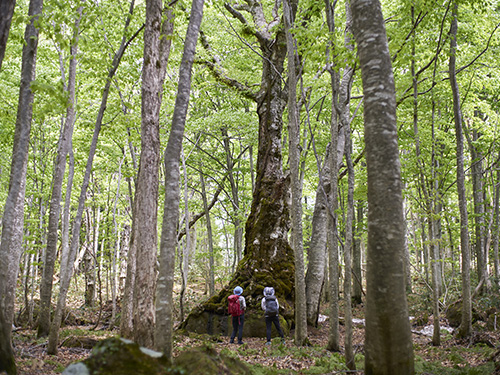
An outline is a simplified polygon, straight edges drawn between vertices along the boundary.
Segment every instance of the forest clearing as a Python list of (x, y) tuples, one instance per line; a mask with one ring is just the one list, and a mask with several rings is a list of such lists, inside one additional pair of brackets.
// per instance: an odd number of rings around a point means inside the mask
[(500, 374), (500, 253), (500, 0), (0, 0), (0, 375), (61, 373), (71, 361), (70, 374), (195, 374), (197, 370), (228, 374), (356, 374), (375, 375)]

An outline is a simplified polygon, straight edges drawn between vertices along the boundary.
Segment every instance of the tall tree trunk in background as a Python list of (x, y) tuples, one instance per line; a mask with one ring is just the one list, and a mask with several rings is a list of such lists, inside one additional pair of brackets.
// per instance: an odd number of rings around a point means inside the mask
[(353, 261), (352, 269), (353, 277), (354, 277), (353, 284), (353, 293), (352, 297), (353, 303), (358, 305), (362, 303), (362, 295), (363, 291), (362, 284), (362, 270), (361, 266), (362, 262), (361, 242), (361, 236), (363, 232), (363, 223), (364, 207), (362, 201), (357, 201), (357, 214), (355, 230), (354, 236), (353, 251), (352, 261)]
[(203, 207), (204, 207), (206, 224), (207, 230), (207, 240), (209, 259), (209, 264), (208, 271), (209, 275), (208, 279), (209, 289), (209, 296), (212, 297), (215, 293), (215, 270), (213, 238), (211, 220), (206, 192), (205, 180), (203, 174), (202, 165), (200, 165), (200, 183), (201, 183)]
[[(37, 334), (38, 338), (48, 336), (50, 329), (50, 322), (51, 302), (54, 272), (58, 242), (59, 225), (61, 208), (61, 202), (64, 178), (66, 168), (67, 158), (72, 141), (74, 127), (75, 123), (76, 93), (76, 74), (79, 32), (80, 32), (79, 26), (82, 12), (81, 6), (78, 10), (78, 15), (74, 27), (72, 41), (70, 48), (68, 77), (68, 81), (66, 91), (68, 95), (68, 103), (63, 128), (60, 134), (56, 159), (52, 180), (52, 189), (49, 212), (49, 218), (47, 232), (47, 244), (45, 252), (45, 257), (43, 261), (43, 272), (40, 284), (40, 309)], [(64, 83), (64, 67), (61, 65), (61, 73)]]
[(181, 156), (182, 164), (184, 175), (184, 200), (186, 237), (183, 249), (179, 251), (180, 255), (181, 288), (179, 299), (180, 309), (180, 320), (183, 321), (185, 316), (184, 309), (184, 300), (187, 287), (189, 267), (189, 257), (191, 242), (189, 206), (188, 203), (188, 180), (186, 162), (184, 152), (181, 152)]
[(477, 259), (477, 271), (478, 281), (481, 285), (479, 292), (482, 294), (486, 293), (492, 287), (488, 277), (488, 258), (486, 248), (485, 204), (484, 197), (483, 176), (484, 172), (482, 160), (484, 156), (481, 151), (478, 150), (476, 146), (479, 136), (477, 129), (469, 129), (469, 132), (472, 131), (472, 138), (466, 133), (466, 137), (468, 142), (472, 160), (471, 169), (473, 191), (474, 213), (475, 243), (475, 251)]
[(470, 249), (468, 227), (468, 218), (465, 185), (464, 158), (463, 132), (461, 106), (458, 83), (456, 77), (456, 62), (458, 18), (458, 3), (454, 0), (452, 3), (452, 17), (450, 32), (450, 47), (449, 70), (450, 83), (453, 95), (453, 104), (457, 149), (456, 153), (457, 167), (457, 186), (460, 215), (460, 239), (462, 259), (462, 318), (458, 333), (460, 337), (466, 337), (470, 335), (472, 330), (472, 310), (470, 272)]
[(328, 147), (326, 153), (323, 167), (318, 171), (319, 177), (319, 181), (317, 189), (313, 214), (311, 222), (311, 237), (309, 242), (308, 257), (308, 264), (305, 281), (306, 287), (307, 321), (309, 325), (317, 327), (320, 304), (321, 293), (324, 287), (325, 277), (327, 235), (328, 214), (326, 198), (330, 188), (330, 166), (329, 159), (330, 147)]
[(302, 191), (300, 177), (300, 126), (298, 116), (298, 110), (296, 100), (297, 95), (296, 92), (297, 80), (295, 59), (296, 61), (296, 50), (295, 41), (290, 29), (294, 26), (294, 21), (292, 7), (297, 7), (297, 1), (285, 0), (283, 4), (284, 21), (286, 38), (288, 61), (288, 123), (289, 145), (290, 174), (291, 190), (291, 230), (292, 248), (294, 249), (295, 261), (295, 344), (301, 347), (308, 342), (307, 333), (307, 326), (306, 301), (304, 268), (303, 241), (302, 218)]
[[(331, 81), (332, 94), (331, 115), (331, 153), (329, 161), (330, 165), (330, 175), (331, 185), (327, 200), (328, 200), (328, 233), (329, 285), (329, 300), (330, 304), (329, 308), (330, 328), (327, 349), (336, 352), (340, 351), (339, 316), (338, 295), (339, 297), (339, 260), (337, 230), (337, 221), (336, 210), (338, 206), (337, 198), (338, 194), (338, 166), (342, 158), (343, 153), (334, 152), (342, 142), (340, 135), (343, 130), (339, 125), (338, 116), (335, 106), (338, 102), (339, 88), (339, 75), (334, 69), (333, 57), (335, 47), (330, 41), (327, 48), (329, 54), (327, 63)], [(326, 17), (329, 31), (333, 33), (335, 29), (335, 9), (336, 1), (332, 5), (329, 0), (325, 0), (325, 5)]]
[[(148, 348), (154, 348), (154, 334), (155, 320), (154, 301), (156, 285), (156, 264), (158, 248), (157, 239), (158, 235), (157, 223), (159, 177), (159, 165), (161, 156), (159, 126), (162, 91), (171, 40), (165, 36), (171, 34), (172, 25), (170, 15), (162, 24), (163, 5), (161, 0), (146, 0), (146, 19), (144, 35), (144, 62), (142, 80), (141, 135), (141, 149), (135, 197), (135, 207), (133, 221), (133, 239), (136, 250), (136, 271), (134, 283), (133, 302), (133, 330), (134, 340), (139, 344)], [(165, 57), (162, 48), (163, 43), (168, 43), (168, 50)]]
[(30, 0), (29, 10), (30, 22), (26, 27), (22, 57), (21, 77), (18, 106), (13, 146), (12, 158), (8, 193), (2, 219), (2, 228), (0, 248), (0, 371), (5, 371), (9, 374), (17, 374), (11, 343), (11, 336), (14, 313), (15, 291), (22, 249), (24, 218), (24, 205), (28, 157), (32, 116), (33, 93), (30, 86), (35, 78), (36, 56), (38, 44), (38, 29), (34, 26), (43, 8), (43, 0)]
[(378, 0), (351, 0), (354, 33), (357, 41), (364, 95), (364, 121), (367, 169), (368, 197), (369, 210), (368, 215), (367, 284), (366, 312), (365, 374), (414, 374), (414, 362), (413, 349), (405, 290), (404, 261), (405, 234), (400, 166), (397, 136), (395, 86), (382, 9)]
[[(46, 324), (50, 322), (50, 311), (52, 288), (52, 281), (57, 248), (58, 232), (58, 225), (59, 221), (63, 182), (67, 157), (72, 143), (71, 141), (75, 122), (76, 96), (76, 76), (78, 44), (80, 29), (80, 21), (82, 16), (83, 8), (81, 5), (78, 9), (73, 32), (72, 43), (70, 47), (69, 73), (68, 76), (68, 103), (66, 117), (63, 131), (60, 141), (53, 179), (53, 187), (49, 215), (49, 224), (47, 238), (46, 260), (44, 265), (44, 269), (40, 294), (42, 308), (42, 286), (45, 286), (46, 299), (44, 302), (49, 304), (45, 306), (47, 317), (43, 325), (39, 323), (38, 332), (39, 337), (47, 334), (44, 330)], [(61, 303), (61, 296), (68, 292), (64, 290), (66, 286), (61, 282), (58, 303), (54, 315), (54, 324), (50, 326), (47, 352), (50, 354), (56, 354), (58, 345), (58, 332), (62, 319), (64, 304)], [(72, 264), (65, 263), (61, 262), (61, 267), (60, 272), (62, 280), (67, 279), (67, 274), (71, 272), (68, 267), (72, 268)], [(67, 256), (68, 250), (65, 255), (67, 261)]]
[(240, 212), (240, 201), (237, 181), (235, 180), (234, 171), (234, 164), (233, 157), (230, 146), (229, 137), (227, 132), (227, 128), (223, 127), (221, 130), (223, 138), (223, 142), (226, 158), (226, 163), (229, 181), (231, 188), (232, 205), (233, 207), (234, 235), (233, 239), (234, 243), (234, 250), (236, 263), (239, 263), (242, 257), (242, 251), (243, 229), (241, 225)]
[(496, 186), (494, 190), (494, 216), (493, 235), (492, 233), (493, 241), (493, 252), (494, 272), (497, 283), (499, 283), (500, 273), (499, 245), (500, 227), (499, 209), (500, 195), (500, 165), (498, 161), (495, 163), (496, 175)]
[(352, 157), (351, 130), (349, 124), (346, 124), (346, 145), (345, 154), (348, 173), (348, 188), (347, 211), (345, 227), (346, 227), (346, 234), (344, 250), (344, 268), (345, 272), (344, 283), (344, 306), (345, 328), (344, 340), (345, 362), (349, 370), (355, 370), (356, 368), (352, 340), (352, 303), (351, 299), (352, 281), (352, 266), (353, 240), (354, 206), (354, 185), (355, 183), (354, 168)]
[(175, 261), (175, 253), (177, 242), (177, 231), (179, 212), (180, 190), (180, 175), (179, 168), (182, 145), (191, 89), (191, 82), (192, 70), (203, 13), (204, 0), (193, 0), (191, 7), (189, 22), (184, 43), (184, 49), (180, 66), (178, 87), (173, 116), (171, 130), (164, 157), (165, 163), (165, 196), (160, 249), (160, 266), (158, 278), (158, 285), (156, 299), (156, 316), (155, 345), (156, 349), (162, 351), (170, 360), (172, 356), (173, 344), (173, 292)]
[(16, 2), (16, 0), (2, 0), (0, 3), (0, 71), (4, 57), (6, 48), (9, 33), (12, 19)]

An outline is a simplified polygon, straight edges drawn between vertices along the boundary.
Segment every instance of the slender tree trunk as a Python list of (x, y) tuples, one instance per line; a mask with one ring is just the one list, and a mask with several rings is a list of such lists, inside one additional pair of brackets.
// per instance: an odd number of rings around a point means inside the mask
[(208, 271), (209, 275), (208, 279), (209, 289), (209, 296), (212, 297), (215, 293), (215, 270), (213, 238), (210, 213), (209, 212), (206, 190), (205, 181), (202, 168), (200, 164), (200, 180), (202, 192), (202, 197), (203, 205), (205, 213), (206, 226), (207, 230), (207, 240), (209, 259), (209, 264)]
[(330, 148), (328, 147), (325, 157), (325, 162), (323, 166), (318, 172), (320, 175), (318, 186), (316, 193), (315, 205), (311, 222), (312, 222), (311, 238), (309, 242), (308, 257), (308, 264), (305, 281), (306, 285), (307, 321), (309, 325), (317, 327), (321, 294), (325, 281), (325, 272), (327, 252), (326, 253), (327, 243), (327, 229), (328, 219), (326, 195), (330, 193), (330, 167), (329, 158)]
[(189, 268), (189, 256), (191, 241), (190, 234), (190, 219), (188, 201), (188, 180), (185, 156), (183, 152), (181, 152), (181, 157), (184, 174), (184, 197), (186, 232), (186, 238), (184, 247), (181, 253), (180, 262), (180, 267), (182, 282), (181, 280), (180, 303), (180, 320), (183, 321), (185, 316), (184, 309), (184, 302), (185, 294), (187, 287), (188, 276)]
[(475, 250), (477, 262), (477, 270), (478, 282), (482, 285), (479, 291), (482, 294), (486, 293), (491, 287), (488, 276), (488, 266), (486, 246), (485, 213), (484, 200), (483, 173), (484, 173), (482, 160), (483, 154), (477, 150), (475, 144), (479, 139), (478, 131), (475, 128), (472, 132), (472, 139), (467, 135), (472, 162), (471, 168), (473, 191), (474, 213), (475, 243)]
[(362, 283), (362, 271), (361, 265), (362, 261), (361, 246), (361, 235), (363, 232), (363, 225), (364, 205), (362, 201), (357, 201), (357, 216), (353, 247), (353, 275), (354, 279), (353, 286), (353, 294), (352, 298), (353, 302), (358, 305), (362, 303), (363, 284)]
[[(38, 338), (48, 336), (50, 329), (50, 316), (53, 279), (58, 243), (59, 224), (60, 218), (62, 192), (68, 154), (71, 144), (75, 122), (76, 94), (76, 74), (79, 32), (80, 32), (79, 26), (83, 7), (79, 7), (76, 21), (75, 22), (72, 41), (70, 48), (68, 82), (67, 88), (68, 100), (68, 105), (62, 131), (60, 136), (52, 182), (52, 189), (49, 212), (49, 218), (47, 232), (47, 244), (44, 261), (43, 272), (40, 289), (40, 313), (38, 321), (38, 330), (37, 334)], [(63, 78), (64, 76), (64, 69), (61, 72)]]
[(354, 168), (351, 155), (352, 151), (350, 126), (346, 127), (346, 143), (345, 154), (348, 173), (348, 197), (347, 201), (346, 232), (344, 251), (344, 265), (345, 269), (344, 286), (344, 305), (345, 327), (344, 341), (345, 359), (346, 364), (349, 370), (355, 370), (356, 368), (352, 340), (352, 303), (351, 299), (352, 279), (352, 267), (353, 239), (354, 207), (354, 182), (355, 184)]
[(500, 165), (498, 162), (495, 164), (496, 174), (496, 181), (494, 193), (494, 217), (493, 236), (492, 234), (493, 240), (494, 266), (495, 278), (497, 281), (497, 285), (500, 281), (500, 268), (499, 251), (500, 221), (499, 212), (500, 190)]
[[(339, 80), (338, 73), (334, 71), (332, 62), (328, 60), (328, 70), (330, 74), (332, 91), (331, 120), (331, 139), (330, 174), (331, 186), (328, 198), (329, 228), (328, 233), (329, 285), (329, 300), (330, 304), (329, 308), (330, 326), (327, 349), (336, 352), (340, 351), (339, 316), (338, 296), (339, 294), (339, 260), (337, 230), (337, 219), (336, 212), (338, 205), (337, 199), (338, 191), (338, 165), (343, 153), (340, 155), (334, 151), (338, 149), (340, 129), (335, 104), (338, 99), (338, 92)], [(329, 31), (332, 32), (335, 30), (335, 1), (332, 5), (329, 0), (325, 0), (326, 15)], [(334, 47), (329, 42), (328, 49), (330, 55), (334, 53)]]
[(234, 176), (234, 166), (233, 155), (232, 157), (227, 127), (222, 129), (223, 142), (226, 158), (226, 163), (229, 181), (231, 187), (231, 191), (234, 220), (234, 235), (233, 239), (234, 243), (234, 250), (236, 263), (239, 263), (242, 257), (242, 251), (243, 229), (241, 225), (240, 214), (240, 207), (238, 186)]
[(413, 347), (407, 308), (403, 259), (405, 242), (401, 177), (397, 135), (395, 87), (382, 9), (378, 0), (351, 0), (354, 33), (357, 42), (364, 94), (364, 121), (368, 185), (368, 240), (367, 263), (366, 334), (365, 345), (365, 371), (366, 375), (377, 374), (414, 374), (414, 366)]
[(290, 30), (293, 26), (294, 22), (291, 7), (297, 5), (288, 0), (284, 0), (283, 5), (284, 19), (287, 45), (288, 63), (288, 123), (289, 145), (290, 169), (291, 191), (291, 226), (292, 246), (294, 250), (295, 258), (295, 344), (301, 347), (307, 343), (307, 323), (304, 266), (302, 218), (302, 193), (299, 168), (300, 166), (300, 128), (296, 99), (296, 91), (297, 81), (295, 64), (296, 52), (295, 41)]
[(175, 251), (177, 243), (177, 229), (179, 212), (180, 190), (180, 183), (179, 168), (183, 137), (191, 90), (191, 80), (192, 70), (203, 13), (204, 0), (193, 0), (180, 68), (178, 87), (173, 116), (171, 130), (165, 153), (165, 198), (160, 249), (160, 264), (156, 304), (156, 316), (157, 324), (155, 334), (155, 345), (157, 350), (161, 350), (168, 358), (172, 358), (173, 342), (173, 291), (175, 260)]
[(15, 291), (20, 259), (22, 252), (22, 244), (24, 220), (24, 205), (28, 157), (32, 116), (33, 93), (30, 86), (35, 78), (36, 57), (38, 42), (38, 30), (35, 26), (38, 18), (42, 11), (43, 0), (30, 0), (29, 10), (30, 23), (26, 26), (22, 59), (20, 91), (15, 131), (8, 193), (2, 219), (2, 229), (0, 247), (0, 371), (6, 371), (9, 375), (17, 373), (11, 343), (11, 333), (14, 314)]
[(465, 189), (464, 152), (462, 118), (459, 89), (456, 77), (456, 58), (457, 44), (456, 40), (458, 25), (458, 3), (454, 0), (452, 4), (452, 19), (450, 33), (450, 47), (449, 70), (450, 82), (453, 95), (453, 103), (457, 149), (456, 153), (457, 165), (457, 185), (460, 215), (460, 237), (462, 260), (462, 317), (461, 324), (459, 328), (459, 337), (466, 337), (470, 335), (472, 330), (472, 310), (470, 274), (470, 249), (468, 227), (467, 203)]
[[(75, 120), (76, 96), (76, 76), (78, 44), (80, 29), (80, 22), (84, 8), (81, 5), (78, 9), (73, 32), (72, 43), (70, 47), (70, 56), (68, 80), (68, 106), (63, 131), (61, 135), (52, 185), (52, 195), (50, 204), (47, 243), (42, 281), (40, 293), (41, 308), (39, 322), (38, 333), (38, 337), (42, 337), (49, 334), (49, 340), (47, 352), (50, 354), (57, 354), (58, 332), (61, 323), (50, 326), (50, 313), (52, 289), (52, 282), (57, 248), (59, 220), (61, 207), (62, 189), (68, 153), (72, 144), (72, 139)], [(56, 310), (54, 315), (54, 321), (62, 318), (63, 311)], [(66, 274), (71, 271), (62, 269), (65, 266), (69, 267), (73, 265), (65, 264), (61, 264), (61, 275)], [(57, 309), (64, 308), (58, 303)], [(64, 280), (64, 275), (60, 278)], [(61, 289), (65, 287), (61, 284)], [(60, 290), (60, 294), (65, 292)]]

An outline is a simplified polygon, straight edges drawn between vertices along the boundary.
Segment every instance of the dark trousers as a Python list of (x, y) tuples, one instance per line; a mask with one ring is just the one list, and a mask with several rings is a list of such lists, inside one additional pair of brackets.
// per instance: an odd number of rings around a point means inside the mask
[(265, 317), (266, 327), (266, 332), (267, 342), (271, 341), (271, 332), (272, 324), (273, 322), (279, 334), (282, 339), (284, 338), (284, 335), (280, 325), (279, 318), (278, 314), (275, 316), (267, 316)]
[(242, 338), (244, 319), (244, 314), (240, 316), (233, 316), (232, 319), (233, 330), (231, 336), (231, 342), (233, 342), (236, 336), (237, 333), (238, 337), (238, 343), (242, 343)]

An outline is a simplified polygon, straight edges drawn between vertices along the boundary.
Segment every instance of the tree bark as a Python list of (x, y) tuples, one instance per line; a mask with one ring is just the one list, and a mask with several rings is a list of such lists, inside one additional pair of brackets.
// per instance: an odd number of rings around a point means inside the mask
[(9, 33), (12, 19), (16, 2), (16, 0), (2, 0), (0, 3), (0, 71), (4, 57), (6, 48)]
[(30, 22), (26, 27), (24, 38), (25, 42), (22, 55), (21, 79), (13, 149), (8, 193), (2, 219), (2, 229), (0, 247), (0, 312), (0, 364), (0, 370), (5, 371), (9, 374), (17, 374), (11, 343), (11, 333), (14, 314), (15, 291), (22, 249), (24, 218), (24, 203), (32, 114), (33, 93), (30, 86), (35, 78), (36, 57), (38, 42), (38, 30), (35, 25), (43, 7), (43, 0), (31, 0), (29, 7)]
[(294, 24), (294, 20), (292, 12), (292, 7), (296, 7), (298, 3), (288, 0), (284, 0), (283, 5), (284, 21), (286, 38), (288, 61), (288, 123), (289, 145), (290, 178), (291, 186), (291, 228), (292, 248), (294, 249), (295, 263), (295, 344), (299, 346), (305, 345), (308, 341), (307, 334), (307, 311), (305, 285), (305, 273), (303, 243), (302, 216), (302, 190), (300, 176), (300, 125), (298, 117), (298, 110), (296, 100), (296, 92), (297, 80), (295, 63), (296, 57), (296, 50), (294, 38), (290, 30)]
[[(330, 193), (327, 197), (328, 205), (328, 251), (329, 267), (328, 271), (329, 283), (329, 309), (330, 325), (327, 349), (336, 352), (340, 351), (339, 314), (338, 298), (339, 294), (339, 260), (337, 222), (336, 210), (338, 206), (338, 166), (343, 154), (335, 152), (341, 142), (340, 135), (343, 130), (339, 125), (338, 116), (335, 106), (338, 101), (339, 89), (339, 75), (335, 70), (331, 61), (327, 61), (331, 84), (332, 92), (331, 117), (331, 155), (329, 160), (330, 166), (330, 178), (331, 182)], [(325, 5), (326, 17), (330, 33), (335, 30), (335, 1), (332, 5), (329, 0), (325, 0)], [(328, 54), (334, 54), (334, 47), (331, 42), (328, 45)], [(330, 60), (333, 58), (329, 56)]]
[(368, 203), (367, 293), (366, 306), (365, 373), (369, 375), (374, 374), (414, 374), (413, 349), (406, 298), (403, 256), (404, 258), (405, 235), (400, 167), (397, 134), (395, 88), (390, 56), (381, 6), (379, 0), (351, 0), (354, 33), (357, 42), (364, 94), (364, 121), (367, 169)]
[(180, 190), (180, 177), (179, 166), (186, 119), (190, 97), (192, 68), (195, 56), (197, 42), (203, 14), (204, 0), (193, 0), (191, 8), (190, 18), (184, 44), (184, 49), (180, 66), (178, 88), (172, 120), (172, 126), (164, 157), (165, 163), (165, 196), (160, 249), (160, 264), (156, 302), (156, 317), (157, 323), (155, 333), (155, 348), (165, 353), (168, 359), (172, 357), (173, 343), (173, 292), (175, 261), (175, 251), (177, 244), (177, 231), (179, 212)]
[(315, 204), (311, 223), (311, 237), (309, 242), (308, 257), (308, 264), (305, 281), (306, 285), (307, 321), (310, 326), (317, 326), (321, 293), (324, 287), (325, 279), (325, 271), (327, 252), (327, 230), (328, 218), (327, 201), (326, 197), (330, 190), (330, 172), (329, 159), (330, 147), (328, 147), (326, 152), (324, 165), (318, 172), (320, 178), (316, 192)]
[(209, 260), (209, 264), (208, 271), (209, 275), (208, 279), (209, 289), (209, 296), (212, 297), (215, 293), (215, 270), (213, 238), (211, 220), (206, 192), (205, 181), (202, 168), (200, 164), (200, 180), (202, 192), (202, 200), (205, 213), (205, 217), (207, 233), (207, 240)]
[(463, 132), (461, 107), (458, 83), (456, 77), (456, 57), (457, 43), (456, 39), (458, 26), (458, 5), (456, 1), (452, 1), (452, 17), (450, 32), (450, 48), (449, 69), (450, 83), (453, 95), (453, 104), (457, 149), (456, 153), (457, 169), (457, 186), (460, 215), (460, 239), (462, 259), (462, 318), (458, 333), (460, 337), (466, 337), (470, 335), (472, 330), (472, 309), (470, 277), (470, 248), (468, 228), (468, 220), (467, 205), (465, 189), (464, 155)]

